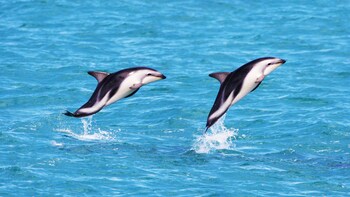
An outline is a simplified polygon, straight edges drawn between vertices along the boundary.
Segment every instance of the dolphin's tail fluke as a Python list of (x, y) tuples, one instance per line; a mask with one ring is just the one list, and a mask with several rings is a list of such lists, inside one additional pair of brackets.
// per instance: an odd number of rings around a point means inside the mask
[(64, 115), (72, 117), (77, 117), (75, 114), (68, 111), (67, 110), (64, 114), (63, 112)]
[(89, 116), (98, 112), (99, 110), (97, 112), (89, 113), (82, 113), (78, 111), (80, 110), (77, 110), (77, 111), (73, 113), (66, 110), (66, 112), (62, 113), (67, 116), (79, 118)]

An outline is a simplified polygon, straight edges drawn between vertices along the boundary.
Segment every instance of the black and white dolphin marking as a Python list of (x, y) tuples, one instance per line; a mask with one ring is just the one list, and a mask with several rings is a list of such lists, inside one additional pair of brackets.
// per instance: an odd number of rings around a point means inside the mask
[(94, 92), (88, 102), (86, 103), (73, 113), (66, 111), (65, 115), (69, 116), (78, 117), (83, 117), (88, 116), (94, 114), (98, 112), (104, 107), (109, 105), (123, 98), (129, 97), (133, 95), (138, 91), (140, 87), (146, 84), (166, 78), (163, 74), (153, 69), (145, 67), (135, 67), (126, 69), (110, 74), (110, 73), (94, 71), (89, 71), (88, 74), (94, 76), (98, 82), (98, 84)]
[(223, 115), (226, 113), (230, 106), (231, 106), (237, 102), (249, 93), (255, 90), (261, 83), (265, 77), (282, 64), (284, 64), (286, 61), (282, 59), (271, 57), (264, 57), (252, 61), (245, 64), (232, 72), (221, 72), (213, 73), (208, 75), (219, 80), (221, 84), (220, 88), (215, 101), (207, 118), (206, 131)]

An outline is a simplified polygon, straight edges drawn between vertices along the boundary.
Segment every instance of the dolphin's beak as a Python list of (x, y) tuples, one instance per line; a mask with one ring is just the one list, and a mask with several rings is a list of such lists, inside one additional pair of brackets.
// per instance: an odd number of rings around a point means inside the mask
[(166, 76), (162, 74), (160, 74), (158, 75), (156, 76), (162, 79), (166, 79)]
[(284, 64), (286, 61), (287, 60), (281, 59), (280, 58), (278, 62), (277, 60), (277, 63)]
[(286, 62), (286, 60), (282, 59), (276, 58), (273, 63), (273, 64), (266, 67), (263, 71), (264, 75), (267, 76), (269, 74), (278, 67)]

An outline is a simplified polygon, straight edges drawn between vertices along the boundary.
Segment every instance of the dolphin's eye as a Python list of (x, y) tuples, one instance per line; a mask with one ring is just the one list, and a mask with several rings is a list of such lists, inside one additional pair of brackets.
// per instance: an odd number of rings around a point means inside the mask
[(268, 63), (267, 65), (269, 66), (273, 64), (274, 63)]
[(152, 74), (150, 73), (148, 73), (147, 76), (152, 76)]

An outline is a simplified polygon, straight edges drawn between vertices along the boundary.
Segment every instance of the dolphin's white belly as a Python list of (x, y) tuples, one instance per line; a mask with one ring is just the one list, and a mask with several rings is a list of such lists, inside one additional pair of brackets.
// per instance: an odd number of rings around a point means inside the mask
[(78, 110), (80, 114), (81, 113), (93, 113), (100, 110), (101, 108), (105, 106), (105, 105), (108, 100), (108, 92), (100, 101), (95, 103), (96, 104), (91, 107), (86, 108), (82, 108)]

